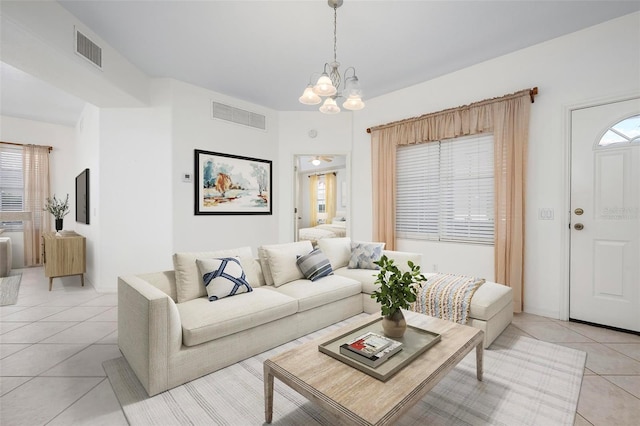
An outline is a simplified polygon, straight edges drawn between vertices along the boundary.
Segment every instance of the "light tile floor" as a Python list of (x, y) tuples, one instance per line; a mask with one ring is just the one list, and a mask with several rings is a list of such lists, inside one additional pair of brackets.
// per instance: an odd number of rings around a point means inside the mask
[[(17, 305), (0, 307), (0, 425), (127, 425), (126, 420), (102, 367), (102, 362), (120, 356), (117, 346), (117, 298), (115, 294), (99, 294), (91, 286), (81, 287), (78, 276), (54, 280), (53, 291), (48, 292), (48, 282), (41, 267), (20, 270), (23, 274)], [(515, 315), (512, 327), (516, 327), (522, 335), (587, 351), (588, 355), (575, 424), (579, 426), (616, 426), (637, 425), (640, 418), (640, 336), (526, 314)]]
[(51, 293), (42, 268), (22, 268), (22, 278), (17, 304), (0, 307), (0, 425), (124, 425), (128, 424), (102, 367), (102, 362), (121, 356), (117, 346), (117, 294), (99, 294), (89, 285), (81, 287), (79, 277), (55, 278)]

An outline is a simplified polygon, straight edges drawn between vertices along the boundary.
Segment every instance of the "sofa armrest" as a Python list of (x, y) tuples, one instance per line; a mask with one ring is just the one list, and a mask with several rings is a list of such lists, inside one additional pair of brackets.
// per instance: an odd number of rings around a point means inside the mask
[(174, 301), (165, 293), (141, 278), (136, 276), (118, 277), (118, 346), (149, 395), (154, 395), (167, 389), (171, 357), (181, 348), (182, 335), (180, 320), (177, 308)]
[(413, 263), (422, 267), (422, 254), (418, 253), (407, 252), (399, 251), (383, 250), (383, 254), (394, 261), (394, 263), (400, 270), (404, 272), (409, 271), (408, 262), (410, 259)]

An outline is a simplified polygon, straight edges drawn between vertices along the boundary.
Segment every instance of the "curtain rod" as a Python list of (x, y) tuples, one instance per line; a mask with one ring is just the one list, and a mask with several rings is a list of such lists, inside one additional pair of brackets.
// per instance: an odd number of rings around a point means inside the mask
[(19, 143), (11, 142), (0, 141), (1, 144), (11, 145), (18, 146), (24, 146), (31, 145), (43, 147), (48, 148), (48, 150), (50, 153), (53, 149), (53, 147), (51, 146), (47, 146), (31, 144), (23, 144)]
[(310, 177), (315, 175), (316, 176), (323, 176), (329, 174), (334, 174), (332, 175), (337, 176), (337, 172), (330, 172), (326, 173), (313, 173), (308, 175), (307, 177), (310, 178)]
[[(373, 127), (374, 129), (387, 127), (391, 125), (399, 124), (403, 122), (407, 122), (420, 120), (426, 116), (431, 115), (438, 114), (462, 108), (476, 106), (488, 103), (494, 102), (517, 95), (528, 90), (531, 102), (534, 103), (534, 99), (538, 92), (538, 87), (534, 87), (530, 89), (525, 89), (521, 91), (508, 95), (476, 102), (471, 104), (458, 107), (454, 108), (450, 108), (439, 112), (425, 114), (421, 116), (398, 121), (385, 124)], [(372, 133), (372, 128), (367, 128), (365, 133)]]

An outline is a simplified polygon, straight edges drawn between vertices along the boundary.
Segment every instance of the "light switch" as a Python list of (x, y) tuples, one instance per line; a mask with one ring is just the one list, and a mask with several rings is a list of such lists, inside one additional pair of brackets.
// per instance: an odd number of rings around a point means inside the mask
[(539, 208), (539, 212), (538, 216), (539, 220), (553, 220), (554, 218), (554, 209), (552, 208)]

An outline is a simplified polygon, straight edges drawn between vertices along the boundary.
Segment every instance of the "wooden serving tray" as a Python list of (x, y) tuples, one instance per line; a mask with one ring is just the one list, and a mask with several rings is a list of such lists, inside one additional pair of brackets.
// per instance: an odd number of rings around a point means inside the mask
[(435, 344), (440, 341), (442, 335), (407, 324), (407, 329), (403, 337), (391, 339), (402, 342), (402, 350), (374, 369), (340, 353), (340, 345), (354, 339), (363, 334), (369, 331), (384, 335), (381, 322), (383, 317), (379, 317), (368, 323), (360, 327), (351, 330), (337, 337), (323, 343), (318, 346), (319, 351), (332, 357), (375, 378), (384, 382), (390, 378)]

